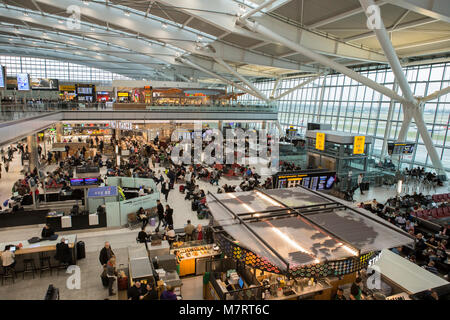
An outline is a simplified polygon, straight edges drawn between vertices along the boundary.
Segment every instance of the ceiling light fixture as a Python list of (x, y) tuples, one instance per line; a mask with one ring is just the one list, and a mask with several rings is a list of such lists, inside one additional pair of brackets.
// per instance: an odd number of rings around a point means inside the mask
[(59, 18), (58, 23), (62, 24), (63, 22), (64, 21), (60, 19)]
[(162, 23), (162, 28), (166, 29), (168, 25), (166, 24), (168, 23)]
[(127, 16), (130, 16), (130, 12), (129, 11), (125, 11), (125, 13), (123, 13)]

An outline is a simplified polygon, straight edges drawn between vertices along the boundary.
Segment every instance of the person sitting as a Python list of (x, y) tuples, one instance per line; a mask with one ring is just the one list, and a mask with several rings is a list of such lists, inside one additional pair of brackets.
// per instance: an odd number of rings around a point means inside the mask
[(143, 224), (142, 227), (144, 230), (147, 224), (148, 224), (149, 220), (148, 216), (147, 216), (145, 211), (142, 206), (141, 206), (136, 215), (139, 221), (142, 221)]
[(6, 267), (13, 268), (14, 268), (16, 264), (15, 257), (15, 253), (10, 250), (10, 246), (6, 246), (4, 251), (1, 253), (0, 254), (1, 259), (3, 268), (8, 268)]
[(337, 288), (337, 292), (335, 296), (334, 300), (346, 300), (346, 297), (344, 296), (344, 292), (342, 288)]
[(140, 281), (136, 281), (133, 286), (131, 286), (128, 290), (128, 300), (132, 300), (136, 301), (143, 300), (145, 296), (147, 293), (147, 288), (143, 286), (142, 286)]
[(144, 295), (143, 301), (144, 300), (156, 300), (158, 299), (158, 295), (157, 291), (152, 285), (148, 284), (147, 283), (146, 288), (147, 292)]
[(139, 190), (138, 195), (139, 197), (144, 196), (145, 196), (145, 191), (143, 186), (141, 186)]
[(149, 240), (149, 236), (148, 235), (145, 231), (145, 229), (146, 228), (142, 227), (140, 232), (138, 234), (137, 240), (141, 243), (145, 243)]
[(428, 271), (434, 274), (438, 274), (438, 271), (436, 267), (435, 266), (435, 262), (432, 260), (430, 260), (430, 261), (424, 268)]
[(169, 243), (169, 245), (173, 245), (172, 244), (175, 240), (176, 238), (176, 234), (174, 230), (172, 225), (169, 225), (168, 230), (166, 234), (166, 237)]
[(174, 292), (174, 287), (169, 285), (166, 288), (162, 293), (160, 297), (160, 300), (177, 300), (177, 297), (175, 293)]
[(56, 252), (55, 259), (59, 261), (60, 263), (65, 264), (72, 264), (72, 254), (67, 241), (63, 238), (62, 237), (60, 244), (59, 242), (56, 246)]
[(54, 231), (49, 224), (46, 224), (43, 229), (41, 233), (41, 238), (49, 238), (53, 236), (55, 234)]

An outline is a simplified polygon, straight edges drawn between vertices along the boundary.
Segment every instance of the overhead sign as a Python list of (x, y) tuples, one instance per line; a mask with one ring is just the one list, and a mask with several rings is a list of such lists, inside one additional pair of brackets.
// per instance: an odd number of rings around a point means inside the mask
[(118, 191), (116, 186), (108, 186), (106, 187), (92, 188), (88, 190), (88, 197), (103, 197), (116, 196), (118, 195)]
[(365, 144), (365, 136), (355, 136), (354, 139), (353, 154), (364, 154)]
[(59, 90), (62, 91), (75, 91), (75, 85), (59, 85)]
[(129, 93), (127, 92), (118, 92), (118, 97), (128, 97), (129, 95)]
[(317, 132), (316, 135), (316, 149), (321, 150), (323, 151), (325, 148), (325, 133), (321, 133)]

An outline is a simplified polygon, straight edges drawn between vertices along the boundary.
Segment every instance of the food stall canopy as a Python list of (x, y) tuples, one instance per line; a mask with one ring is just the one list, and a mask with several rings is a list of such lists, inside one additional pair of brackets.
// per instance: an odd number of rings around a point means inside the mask
[(400, 229), (392, 227), (380, 219), (373, 219), (369, 214), (345, 206), (341, 203), (333, 201), (333, 198), (300, 187), (296, 188), (265, 190), (207, 195), (207, 202), (216, 225), (221, 227), (238, 245), (257, 254), (282, 270), (287, 270), (286, 262), (292, 268), (335, 260), (341, 260), (384, 249), (412, 243), (414, 239)]
[(402, 257), (389, 250), (384, 249), (381, 253), (376, 261), (375, 260), (374, 266), (378, 267), (381, 275), (387, 279), (389, 283), (395, 284), (409, 294), (413, 294), (445, 285), (449, 284), (449, 282)]

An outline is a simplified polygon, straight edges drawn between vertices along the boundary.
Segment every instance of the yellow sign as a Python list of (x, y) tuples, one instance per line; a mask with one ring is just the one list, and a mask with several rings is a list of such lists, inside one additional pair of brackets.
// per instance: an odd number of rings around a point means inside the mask
[(121, 97), (128, 97), (129, 95), (129, 93), (127, 92), (118, 92), (118, 96)]
[(353, 154), (364, 154), (365, 144), (365, 136), (355, 136), (354, 139)]
[(59, 88), (60, 91), (75, 91), (75, 86), (73, 85), (60, 85)]
[(320, 132), (316, 133), (316, 149), (320, 150), (324, 150), (325, 146), (325, 133), (318, 133)]

